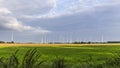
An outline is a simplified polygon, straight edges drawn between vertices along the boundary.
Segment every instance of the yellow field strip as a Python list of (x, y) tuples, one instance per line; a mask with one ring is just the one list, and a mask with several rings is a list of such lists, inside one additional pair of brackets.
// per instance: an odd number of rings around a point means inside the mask
[(111, 46), (116, 45), (114, 46), (119, 46), (120, 44), (0, 44), (1, 49), (3, 47), (8, 47), (21, 46), (28, 46), (33, 47), (31, 46), (36, 47), (40, 47), (38, 46), (43, 47), (41, 46), (45, 47), (48, 46), (46, 47), (51, 46), (49, 47), (61, 46)]

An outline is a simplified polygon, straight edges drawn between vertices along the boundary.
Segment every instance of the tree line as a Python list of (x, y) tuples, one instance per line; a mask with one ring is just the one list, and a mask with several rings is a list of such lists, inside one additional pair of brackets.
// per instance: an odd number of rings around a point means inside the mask
[[(114, 43), (120, 43), (120, 41), (113, 41), (101, 42), (92, 42), (90, 41), (86, 42), (82, 41), (80, 42), (74, 41), (76, 42), (64, 42), (66, 43), (58, 42), (50, 42), (47, 44), (101, 44)], [(2, 41), (0, 41), (1, 44), (7, 43), (11, 44), (16, 42), (13, 41), (8, 42)], [(32, 45), (32, 42), (31, 43)]]
[(7, 42), (3, 41), (0, 41), (0, 43), (14, 43), (14, 41)]

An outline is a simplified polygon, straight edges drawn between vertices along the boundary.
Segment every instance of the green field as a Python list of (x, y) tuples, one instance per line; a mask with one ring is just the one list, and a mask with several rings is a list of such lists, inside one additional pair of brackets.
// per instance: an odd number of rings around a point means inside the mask
[(90, 62), (91, 64), (98, 65), (103, 63), (108, 60), (108, 59), (113, 58), (116, 53), (116, 52), (120, 52), (120, 46), (116, 45), (113, 45), (113, 47), (111, 43), (111, 46), (94, 46), (94, 43), (93, 46), (55, 46), (49, 47), (51, 46), (44, 46), (46, 47), (39, 46), (31, 47), (27, 46), (11, 47), (1, 47), (0, 50), (0, 57), (9, 58), (11, 54), (12, 54), (17, 50), (19, 49), (18, 53), (16, 55), (19, 57), (20, 61), (21, 61), (23, 57), (27, 50), (37, 48), (37, 53), (41, 54), (40, 60), (46, 60), (47, 63), (51, 63), (56, 57), (60, 57), (64, 58), (66, 63), (70, 66), (74, 66), (72, 67), (75, 68), (73, 67), (78, 68), (75, 66), (80, 66), (78, 65)]

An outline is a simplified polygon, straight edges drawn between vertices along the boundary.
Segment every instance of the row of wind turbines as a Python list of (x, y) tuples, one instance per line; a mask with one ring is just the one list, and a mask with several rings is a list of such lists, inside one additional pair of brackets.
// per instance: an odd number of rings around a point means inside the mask
[[(57, 36), (57, 39), (59, 40), (50, 40), (48, 36), (46, 35), (48, 34), (40, 34), (41, 38), (39, 43), (43, 44), (44, 43), (56, 43), (54, 42), (61, 43), (69, 43), (76, 42), (80, 42), (82, 41), (78, 38), (77, 40), (73, 39), (73, 33), (70, 33), (69, 35), (65, 37), (61, 36)], [(14, 39), (14, 32), (11, 32), (11, 42), (12, 42), (16, 41)], [(104, 42), (104, 37), (105, 36), (101, 35), (101, 41), (99, 42)]]

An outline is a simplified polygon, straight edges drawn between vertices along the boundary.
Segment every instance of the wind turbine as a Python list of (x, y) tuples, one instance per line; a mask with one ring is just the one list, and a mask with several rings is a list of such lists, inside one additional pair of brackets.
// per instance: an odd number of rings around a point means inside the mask
[(14, 35), (12, 30), (11, 39), (12, 44), (14, 41)]
[(101, 38), (101, 42), (104, 42), (104, 36), (102, 34)]
[(43, 44), (47, 43), (47, 36), (44, 32), (43, 34), (42, 32), (41, 37), (42, 35), (41, 40), (42, 45)]
[(44, 36), (45, 35), (41, 34), (41, 42), (43, 45), (44, 41)]
[(72, 43), (73, 39), (72, 41), (72, 37), (73, 33), (71, 32), (69, 36), (69, 40), (68, 43)]
[(44, 44), (48, 43), (47, 42), (47, 36), (48, 35), (44, 34)]

